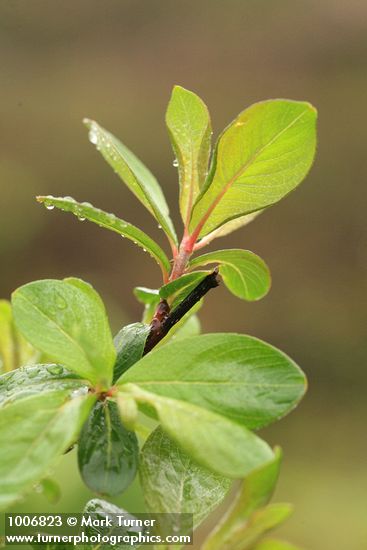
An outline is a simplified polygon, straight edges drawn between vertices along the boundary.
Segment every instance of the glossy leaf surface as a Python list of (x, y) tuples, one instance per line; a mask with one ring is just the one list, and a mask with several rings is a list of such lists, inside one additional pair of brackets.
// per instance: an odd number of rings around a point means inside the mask
[(112, 496), (123, 492), (131, 483), (136, 475), (138, 460), (138, 445), (136, 435), (124, 427), (121, 421), (117, 406), (114, 402), (107, 400), (103, 402), (97, 402), (92, 411), (82, 430), (78, 445), (78, 464), (83, 479), (90, 489), (100, 494)]
[(112, 379), (112, 373), (116, 355), (108, 321), (103, 303), (96, 291), (88, 284), (78, 279), (54, 280), (48, 279), (27, 284), (19, 288), (13, 293), (12, 302), (15, 321), (18, 327), (26, 338), (38, 349), (49, 355), (53, 359), (72, 371), (94, 383), (98, 383), (103, 386), (108, 386)]
[(116, 362), (114, 368), (114, 375), (113, 380), (116, 381), (126, 371), (142, 357), (146, 340), (150, 330), (150, 326), (142, 323), (133, 323), (122, 328), (114, 338), (114, 343), (117, 353)]
[(212, 168), (206, 184), (194, 207), (189, 231), (200, 229), (198, 236), (202, 237), (231, 220), (267, 207), (277, 202), (291, 191), (303, 180), (311, 166), (314, 157), (316, 144), (316, 111), (309, 103), (278, 99), (256, 103), (244, 111), (227, 127), (219, 138)]
[(238, 249), (229, 249), (211, 252), (193, 259), (190, 263), (190, 267), (193, 268), (210, 264), (218, 264), (220, 273), (227, 288), (236, 296), (242, 299), (250, 301), (257, 300), (266, 295), (270, 288), (271, 280), (269, 269), (263, 260), (255, 254), (249, 251)]
[(162, 191), (156, 179), (144, 164), (124, 145), (119, 140), (93, 120), (85, 119), (84, 121), (89, 130), (89, 138), (115, 172), (140, 201), (154, 216), (167, 235), (173, 243), (177, 244), (177, 239), (173, 225), (169, 215), (169, 209)]
[(149, 353), (123, 375), (117, 383), (132, 383), (147, 391), (157, 395), (188, 402), (226, 417), (252, 429), (258, 429), (282, 417), (294, 407), (304, 394), (306, 381), (303, 373), (291, 359), (272, 346), (252, 337), (228, 333), (230, 334), (206, 334), (170, 343)]
[(202, 100), (194, 93), (179, 86), (174, 86), (166, 115), (166, 120), (179, 172), (180, 192), (180, 209), (182, 218), (185, 223), (189, 221), (192, 206), (205, 180), (207, 174), (210, 151), (211, 135), (211, 124), (208, 109)]

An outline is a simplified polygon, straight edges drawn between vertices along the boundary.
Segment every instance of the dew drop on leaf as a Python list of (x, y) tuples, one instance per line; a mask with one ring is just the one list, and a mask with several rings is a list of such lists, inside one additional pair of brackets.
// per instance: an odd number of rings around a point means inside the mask
[(173, 161), (173, 165), (174, 167), (178, 167), (179, 163), (177, 159), (174, 159)]
[(60, 365), (52, 364), (54, 365), (49, 365), (46, 367), (48, 372), (53, 375), (60, 375), (63, 371), (63, 367)]

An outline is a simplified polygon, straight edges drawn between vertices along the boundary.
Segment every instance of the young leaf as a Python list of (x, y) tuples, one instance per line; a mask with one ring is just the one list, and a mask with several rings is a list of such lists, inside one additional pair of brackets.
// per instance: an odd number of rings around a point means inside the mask
[(292, 544), (283, 541), (272, 539), (266, 539), (258, 544), (252, 549), (255, 550), (300, 550), (300, 549)]
[(243, 521), (242, 525), (238, 525), (236, 530), (231, 531), (226, 538), (217, 543), (212, 540), (207, 540), (203, 545), (202, 550), (253, 550), (254, 546), (263, 535), (281, 524), (290, 516), (293, 510), (290, 504), (271, 504), (254, 512), (251, 516), (248, 521)]
[(235, 296), (248, 301), (258, 300), (267, 294), (270, 288), (271, 280), (269, 269), (263, 260), (255, 254), (249, 251), (238, 249), (228, 249), (211, 252), (193, 259), (190, 263), (190, 268), (211, 264), (219, 264), (219, 272), (226, 286)]
[(169, 300), (171, 303), (171, 309), (175, 309), (180, 302), (211, 272), (207, 270), (205, 271), (197, 271), (190, 273), (185, 274), (178, 278), (162, 286), (159, 291), (160, 297), (163, 299)]
[(150, 326), (142, 323), (133, 323), (122, 328), (115, 337), (114, 342), (117, 354), (116, 362), (114, 368), (113, 382), (114, 382), (135, 363), (142, 357), (146, 340), (150, 330)]
[(93, 120), (85, 119), (84, 122), (89, 129), (89, 139), (101, 153), (104, 158), (127, 186), (147, 209), (151, 212), (167, 235), (169, 239), (173, 244), (177, 245), (177, 238), (174, 227), (169, 215), (169, 209), (159, 184), (154, 176), (147, 168), (132, 152), (110, 133), (100, 126)]
[(148, 324), (151, 322), (155, 312), (155, 310), (160, 300), (159, 291), (156, 289), (151, 289), (143, 287), (135, 287), (133, 291), (136, 298), (140, 303), (144, 304), (144, 310), (142, 318), (142, 323)]
[(194, 206), (189, 231), (201, 238), (231, 220), (267, 207), (277, 202), (295, 188), (304, 178), (309, 170), (313, 160), (316, 146), (316, 111), (309, 103), (277, 99), (256, 103), (241, 113), (228, 127), (219, 138), (212, 168), (206, 183)]
[(274, 490), (278, 478), (281, 458), (281, 453), (280, 449), (276, 449), (272, 460), (253, 472), (246, 478), (242, 482), (239, 488), (232, 504), (215, 529), (209, 535), (204, 543), (203, 550), (220, 550), (224, 547), (230, 547), (238, 532), (243, 530), (248, 523), (250, 517), (256, 509), (262, 507), (268, 503)]
[[(190, 525), (178, 524), (179, 516), (175, 514), (193, 514), (194, 527), (200, 524), (223, 499), (228, 491), (231, 484), (229, 479), (217, 475), (193, 462), (164, 432), (159, 426), (148, 438), (141, 451), (139, 471), (141, 483), (147, 508), (151, 513), (165, 514), (165, 518), (175, 532), (184, 533), (190, 529)], [(184, 521), (186, 516), (182, 516)]]
[(126, 429), (122, 424), (116, 403), (108, 400), (104, 402), (97, 402), (83, 428), (80, 437), (78, 445), (78, 464), (83, 479), (90, 489), (100, 494), (112, 496), (123, 492), (131, 483), (136, 475), (138, 458), (138, 446), (137, 439), (134, 433)]
[(99, 296), (91, 286), (78, 279), (68, 279), (63, 281), (51, 280), (36, 281), (22, 286), (13, 293), (12, 302), (15, 321), (18, 327), (26, 338), (38, 349), (49, 355), (53, 359), (75, 373), (103, 387), (107, 387), (111, 381), (116, 354), (104, 306)]
[(2, 459), (0, 463), (0, 484), (1, 488), (0, 503), (0, 509), (5, 509), (31, 489), (34, 484), (44, 477), (50, 467), (54, 464), (56, 460), (75, 440), (94, 402), (94, 396), (85, 394), (81, 395), (75, 394), (68, 389), (45, 391), (8, 404), (0, 410), (0, 439), (2, 443)]
[(22, 336), (16, 328), (14, 322), (10, 303), (6, 300), (0, 300), (0, 374), (2, 373), (11, 371), (25, 364), (30, 364), (34, 363), (39, 359), (39, 355), (36, 351)]
[(132, 383), (147, 391), (157, 395), (188, 402), (226, 417), (251, 429), (257, 429), (265, 426), (287, 414), (299, 401), (304, 394), (306, 383), (304, 374), (290, 358), (272, 346), (252, 337), (228, 333), (230, 334), (207, 334), (169, 343), (149, 353), (123, 374), (117, 384)]
[(46, 364), (42, 365), (37, 365), (26, 367), (22, 367), (0, 376), (0, 408), (17, 400), (24, 399), (34, 395), (38, 395), (42, 392), (66, 389), (77, 391), (88, 391), (88, 387), (85, 381), (81, 379), (75, 374), (68, 371), (60, 365), (54, 364)]
[(190, 456), (200, 465), (220, 475), (231, 478), (243, 478), (253, 470), (272, 459), (273, 455), (272, 451), (266, 443), (244, 427), (237, 423), (203, 408), (179, 399), (172, 399), (148, 392), (133, 384), (129, 384), (121, 387), (121, 393), (127, 392), (132, 394), (144, 412), (150, 413), (153, 408), (165, 432)]
[(150, 254), (160, 267), (165, 278), (170, 269), (170, 263), (167, 257), (158, 244), (142, 231), (133, 225), (117, 217), (113, 214), (107, 213), (86, 202), (80, 203), (69, 197), (60, 198), (49, 196), (37, 196), (38, 202), (43, 203), (48, 209), (56, 207), (64, 211), (70, 212), (77, 216), (80, 220), (86, 219), (100, 226), (115, 232), (122, 236), (127, 238)]
[(194, 93), (179, 86), (174, 86), (166, 115), (166, 122), (169, 132), (179, 171), (180, 193), (180, 209), (182, 218), (185, 224), (189, 223), (192, 207), (207, 175), (211, 141), (211, 124), (208, 109), (202, 100)]
[(209, 233), (199, 241), (200, 248), (207, 245), (215, 239), (221, 237), (223, 237), (244, 226), (248, 224), (254, 220), (258, 215), (262, 213), (265, 209), (264, 209), (236, 218), (228, 222)]

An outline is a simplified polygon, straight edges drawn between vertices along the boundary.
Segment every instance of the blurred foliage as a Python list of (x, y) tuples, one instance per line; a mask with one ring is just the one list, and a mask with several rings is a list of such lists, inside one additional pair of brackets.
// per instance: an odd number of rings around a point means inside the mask
[[(56, 212), (48, 213), (33, 200), (36, 194), (72, 195), (114, 212), (165, 242), (158, 228), (89, 144), (81, 119), (86, 116), (96, 118), (124, 141), (149, 166), (161, 182), (176, 220), (178, 185), (163, 117), (173, 83), (179, 83), (203, 96), (213, 114), (214, 133), (230, 121), (239, 111), (256, 100), (279, 96), (311, 101), (319, 110), (319, 150), (315, 166), (300, 189), (245, 228), (227, 239), (228, 246), (249, 248), (265, 258), (273, 274), (273, 289), (262, 303), (241, 304), (221, 287), (210, 295), (201, 313), (204, 331), (237, 331), (257, 335), (287, 351), (305, 369), (310, 381), (309, 395), (296, 413), (268, 431), (267, 436), (283, 445), (285, 456), (277, 499), (293, 501), (297, 511), (281, 535), (313, 550), (341, 548), (360, 550), (367, 544), (366, 507), (366, 445), (364, 435), (366, 365), (366, 263), (365, 183), (362, 175), (365, 162), (364, 124), (367, 36), (365, 30), (367, 6), (358, 0), (272, 0), (196, 0), (104, 0), (82, 0), (57, 4), (43, 0), (2, 0), (0, 5), (1, 127), (0, 172), (0, 296), (6, 299), (14, 288), (35, 278), (80, 276), (94, 284), (107, 302), (116, 330), (128, 320), (138, 320), (141, 311), (131, 292), (135, 285), (153, 287), (159, 284), (159, 270), (152, 268), (150, 259), (119, 237)], [(75, 460), (74, 452), (66, 456), (57, 472), (58, 480), (68, 479), (60, 504), (51, 505), (41, 496), (29, 498), (18, 510), (81, 510), (89, 495), (78, 478), (71, 484), (70, 461)], [(117, 502), (136, 512), (143, 505), (139, 490), (132, 489)]]

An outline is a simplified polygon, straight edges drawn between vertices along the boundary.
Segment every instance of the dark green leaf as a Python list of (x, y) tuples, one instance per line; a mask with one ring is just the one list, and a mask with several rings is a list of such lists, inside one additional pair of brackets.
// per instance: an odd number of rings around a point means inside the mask
[(161, 189), (156, 179), (143, 163), (125, 146), (116, 138), (110, 133), (100, 126), (93, 120), (85, 119), (84, 121), (89, 130), (89, 139), (97, 148), (101, 153), (105, 159), (122, 180), (141, 202), (154, 216), (169, 238), (171, 242), (177, 244), (177, 237), (171, 220), (169, 214), (169, 209)]
[(0, 480), (1, 491), (0, 500), (0, 509), (8, 509), (10, 505), (32, 489), (33, 485), (43, 478), (49, 469), (62, 454), (74, 443), (85, 420), (94, 402), (94, 396), (63, 389), (58, 391), (51, 391), (35, 395), (10, 403), (0, 410), (0, 437), (1, 443)]
[(142, 357), (146, 340), (150, 330), (150, 326), (142, 323), (133, 323), (122, 328), (114, 339), (114, 344), (116, 349), (117, 355), (114, 371), (113, 381), (115, 382), (120, 376)]
[(219, 264), (219, 272), (227, 288), (236, 296), (242, 299), (250, 301), (257, 300), (266, 295), (270, 288), (271, 280), (269, 269), (263, 260), (255, 254), (249, 251), (238, 249), (230, 249), (211, 252), (193, 259), (190, 263), (190, 268), (211, 264)]
[(182, 522), (178, 524), (179, 516), (174, 514), (194, 514), (194, 527), (201, 523), (210, 512), (221, 502), (228, 491), (231, 483), (229, 479), (217, 475), (195, 463), (158, 427), (149, 437), (141, 452), (139, 469), (141, 482), (148, 511), (166, 515), (164, 519), (174, 531), (183, 534), (189, 530), (190, 525), (185, 526)]
[(79, 468), (83, 479), (90, 489), (100, 494), (113, 496), (123, 492), (132, 482), (136, 474), (138, 462), (138, 445), (136, 435), (124, 427), (121, 421), (117, 406), (114, 402), (107, 400), (103, 402), (97, 402), (92, 411), (82, 430), (78, 446), (78, 458)]
[(116, 355), (106, 313), (101, 299), (94, 289), (89, 285), (78, 279), (68, 279), (63, 281), (55, 280), (36, 281), (23, 286), (16, 290), (13, 294), (12, 300), (15, 322), (25, 337), (38, 349), (49, 355), (52, 359), (81, 376), (104, 387), (108, 386), (112, 379), (112, 373)]
[(277, 202), (291, 191), (303, 180), (310, 168), (314, 157), (316, 144), (316, 111), (309, 103), (277, 99), (256, 103), (241, 113), (225, 130), (219, 138), (211, 172), (203, 189), (195, 204), (190, 224), (190, 231), (203, 237), (231, 220), (265, 208)]
[(304, 374), (290, 358), (272, 346), (252, 337), (234, 334), (207, 334), (170, 343), (147, 354), (121, 377), (118, 384), (131, 383), (136, 384), (141, 388), (154, 394), (188, 402), (226, 417), (253, 429), (258, 429), (282, 417), (298, 403), (305, 391), (306, 383)]
[(185, 224), (190, 220), (191, 209), (207, 175), (211, 141), (211, 124), (208, 109), (202, 100), (194, 93), (179, 86), (174, 86), (166, 115), (166, 121), (169, 132), (179, 171), (180, 193), (180, 209), (182, 218)]
[(122, 385), (120, 389), (122, 395), (126, 392), (134, 397), (144, 412), (150, 412), (153, 408), (166, 433), (179, 445), (181, 449), (195, 460), (198, 464), (223, 476), (231, 478), (242, 478), (258, 467), (272, 459), (273, 453), (266, 443), (244, 427), (208, 410), (177, 399), (172, 399), (148, 392), (133, 384)]
[(107, 213), (86, 202), (79, 203), (70, 197), (59, 198), (50, 196), (40, 196), (36, 199), (45, 205), (49, 209), (56, 207), (64, 211), (73, 213), (81, 220), (87, 220), (127, 238), (132, 241), (146, 252), (148, 252), (160, 267), (165, 277), (170, 270), (170, 263), (166, 255), (156, 242), (142, 231), (133, 225), (117, 217), (113, 214)]

